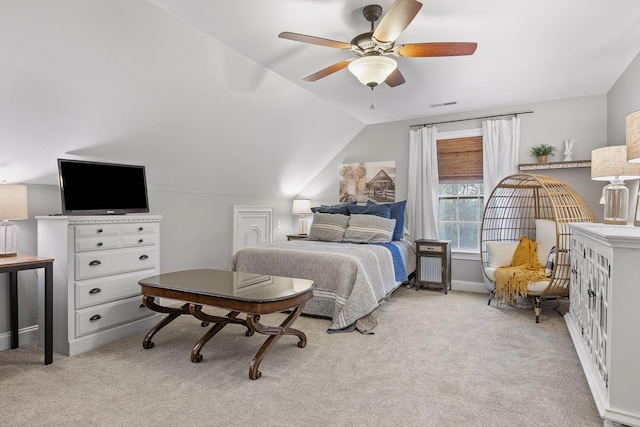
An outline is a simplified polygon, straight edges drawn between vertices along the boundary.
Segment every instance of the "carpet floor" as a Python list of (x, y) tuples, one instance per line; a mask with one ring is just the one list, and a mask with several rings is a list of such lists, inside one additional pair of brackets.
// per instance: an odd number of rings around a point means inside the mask
[[(296, 336), (283, 337), (259, 365), (263, 377), (254, 381), (248, 378), (249, 363), (264, 340), (263, 335), (245, 336), (243, 326), (228, 325), (203, 348), (201, 363), (190, 362), (190, 349), (204, 331), (197, 320), (184, 315), (154, 336), (155, 348), (143, 350), (142, 333), (73, 357), (54, 354), (54, 363), (44, 367), (42, 350), (34, 344), (0, 352), (0, 401), (3, 409), (0, 424), (8, 426), (174, 426), (192, 424), (207, 426), (574, 426), (603, 426), (561, 313), (568, 309), (567, 301), (545, 303), (540, 323), (536, 325), (533, 310), (503, 305), (500, 309), (487, 305), (486, 295), (457, 291), (445, 295), (438, 290), (399, 288), (379, 310), (379, 322), (373, 334), (326, 334), (330, 320), (303, 316), (293, 326), (307, 333), (308, 345), (298, 349)], [(280, 313), (261, 317), (264, 324), (277, 325), (285, 316)]]

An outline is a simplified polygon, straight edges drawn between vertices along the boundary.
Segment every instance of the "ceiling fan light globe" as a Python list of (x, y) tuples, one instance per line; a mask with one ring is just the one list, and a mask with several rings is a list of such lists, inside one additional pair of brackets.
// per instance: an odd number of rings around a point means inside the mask
[(348, 69), (362, 84), (370, 87), (374, 87), (384, 82), (389, 75), (397, 68), (397, 64), (395, 60), (384, 56), (376, 55), (369, 56), (364, 56), (349, 63)]

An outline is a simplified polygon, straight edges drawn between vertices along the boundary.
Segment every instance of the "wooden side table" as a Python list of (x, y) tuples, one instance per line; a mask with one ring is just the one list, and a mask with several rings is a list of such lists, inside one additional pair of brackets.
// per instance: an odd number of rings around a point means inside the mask
[(417, 264), (416, 285), (416, 291), (421, 286), (438, 286), (443, 288), (445, 295), (451, 288), (451, 252), (450, 241), (440, 240), (421, 239), (415, 241), (416, 247)]
[(306, 234), (302, 235), (299, 234), (295, 235), (288, 235), (286, 236), (288, 241), (308, 239), (308, 235)]
[(18, 304), (18, 271), (33, 269), (44, 268), (45, 272), (44, 289), (44, 332), (45, 365), (52, 364), (53, 358), (53, 259), (21, 254), (16, 256), (6, 257), (0, 257), (0, 273), (9, 273), (10, 283), (10, 317), (11, 339), (11, 349), (19, 348)]

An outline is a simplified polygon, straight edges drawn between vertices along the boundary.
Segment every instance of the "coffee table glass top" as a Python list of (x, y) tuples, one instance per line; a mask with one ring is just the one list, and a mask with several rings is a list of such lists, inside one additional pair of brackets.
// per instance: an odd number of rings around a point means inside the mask
[(148, 286), (219, 297), (253, 302), (270, 301), (275, 301), (292, 297), (306, 292), (315, 286), (313, 280), (238, 272), (207, 269), (197, 269), (162, 274), (140, 280), (138, 284)]

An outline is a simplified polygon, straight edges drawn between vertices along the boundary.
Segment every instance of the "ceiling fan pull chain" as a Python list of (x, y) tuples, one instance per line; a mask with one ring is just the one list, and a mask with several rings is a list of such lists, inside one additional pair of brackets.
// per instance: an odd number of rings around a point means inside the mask
[(375, 110), (373, 99), (373, 91), (374, 87), (371, 87), (371, 103), (370, 110)]

